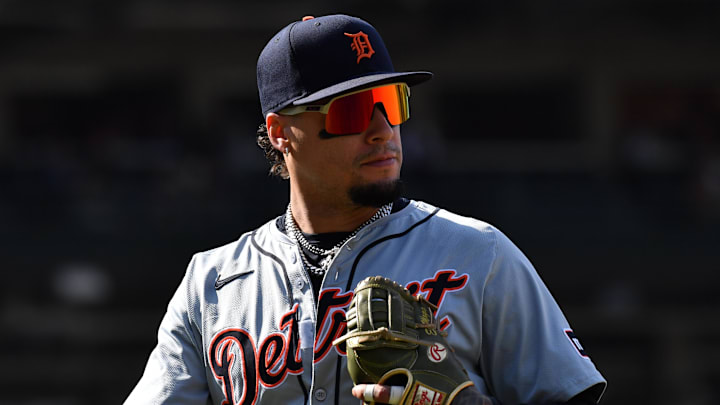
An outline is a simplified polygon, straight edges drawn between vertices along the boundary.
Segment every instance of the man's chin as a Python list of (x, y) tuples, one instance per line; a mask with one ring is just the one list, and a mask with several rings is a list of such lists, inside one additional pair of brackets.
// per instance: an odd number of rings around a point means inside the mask
[(351, 187), (348, 193), (350, 200), (355, 204), (362, 206), (367, 206), (379, 208), (393, 201), (402, 196), (404, 189), (404, 185), (399, 178), (394, 180), (390, 180), (371, 183)]

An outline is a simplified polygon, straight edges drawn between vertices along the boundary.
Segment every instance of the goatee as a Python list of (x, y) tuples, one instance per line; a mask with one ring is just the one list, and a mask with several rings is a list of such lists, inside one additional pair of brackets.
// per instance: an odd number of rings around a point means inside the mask
[(402, 196), (404, 189), (404, 185), (400, 179), (390, 181), (374, 183), (351, 187), (348, 194), (352, 202), (360, 206), (369, 206), (379, 208), (393, 201)]

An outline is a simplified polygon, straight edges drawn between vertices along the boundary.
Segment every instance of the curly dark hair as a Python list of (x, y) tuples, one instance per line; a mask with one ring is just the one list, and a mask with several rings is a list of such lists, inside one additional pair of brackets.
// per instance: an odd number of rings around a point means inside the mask
[(270, 163), (271, 167), (269, 171), (270, 175), (278, 176), (284, 179), (289, 179), (289, 173), (285, 163), (283, 154), (278, 150), (274, 148), (269, 139), (266, 124), (262, 122), (257, 131), (257, 137), (256, 141), (258, 145), (263, 151), (267, 160)]

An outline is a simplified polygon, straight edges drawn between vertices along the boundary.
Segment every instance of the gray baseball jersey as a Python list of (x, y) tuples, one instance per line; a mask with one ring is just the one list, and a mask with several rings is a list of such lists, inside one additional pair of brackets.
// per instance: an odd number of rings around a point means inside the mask
[(143, 376), (125, 404), (251, 404), (356, 403), (351, 394), (352, 381), (346, 371), (343, 347), (335, 347), (330, 343), (345, 332), (345, 310), (350, 303), (356, 283), (370, 275), (383, 275), (407, 286), (415, 294), (421, 294), (439, 307), (437, 316), (455, 352), (480, 391), (506, 404), (564, 401), (590, 387), (606, 383), (576, 339), (564, 315), (526, 257), (507, 237), (489, 224), (436, 208), (423, 202), (411, 201), (408, 206), (367, 226), (343, 246), (325, 276), (319, 298), (315, 297), (307, 274), (302, 267), (297, 246), (271, 221), (230, 244), (194, 256), (160, 326), (157, 345), (151, 354)]

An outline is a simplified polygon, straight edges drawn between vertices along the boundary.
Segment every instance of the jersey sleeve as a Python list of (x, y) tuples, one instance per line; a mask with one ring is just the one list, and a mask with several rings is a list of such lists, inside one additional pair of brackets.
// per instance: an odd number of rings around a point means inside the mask
[(172, 298), (159, 328), (157, 345), (151, 353), (142, 377), (125, 402), (126, 405), (143, 404), (191, 404), (198, 405), (211, 403), (208, 389), (202, 352), (200, 344), (201, 340), (199, 331), (191, 321), (189, 304), (192, 287), (192, 275), (193, 259), (183, 280)]
[(483, 291), (482, 342), (480, 365), (492, 394), (502, 403), (519, 403), (523, 404), (565, 402), (577, 394), (597, 384), (605, 385), (605, 380), (577, 341), (573, 341), (574, 335), (563, 313), (532, 265), (522, 252), (504, 235), (496, 229), (495, 257)]

